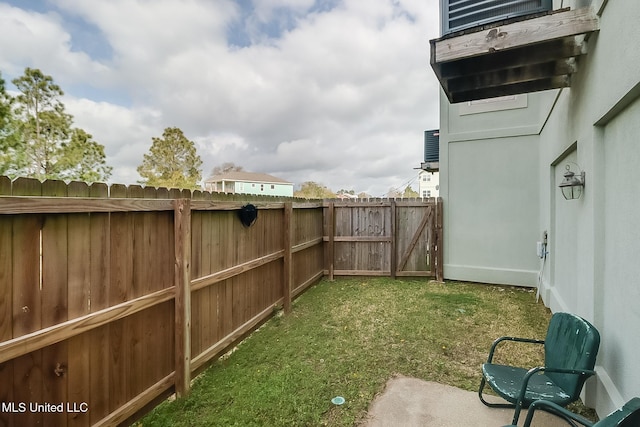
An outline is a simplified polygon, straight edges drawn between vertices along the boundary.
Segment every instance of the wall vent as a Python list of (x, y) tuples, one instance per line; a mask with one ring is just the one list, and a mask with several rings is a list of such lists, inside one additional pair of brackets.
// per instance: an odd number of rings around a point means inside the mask
[(424, 132), (424, 162), (427, 163), (435, 162), (439, 162), (439, 130), (429, 130)]
[(552, 0), (441, 0), (442, 28), (443, 35), (464, 29), (473, 27), (488, 23), (525, 15), (552, 10)]

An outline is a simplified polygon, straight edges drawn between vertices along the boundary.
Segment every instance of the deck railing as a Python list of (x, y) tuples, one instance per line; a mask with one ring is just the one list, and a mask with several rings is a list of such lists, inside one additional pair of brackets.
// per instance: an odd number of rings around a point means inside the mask
[(552, 0), (441, 0), (442, 32), (443, 35), (461, 30), (515, 17), (548, 11), (552, 9)]

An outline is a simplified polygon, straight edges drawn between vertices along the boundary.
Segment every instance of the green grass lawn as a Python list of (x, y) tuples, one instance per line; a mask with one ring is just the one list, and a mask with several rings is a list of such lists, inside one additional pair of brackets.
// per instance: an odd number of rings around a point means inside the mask
[[(447, 384), (468, 390), (477, 390), (480, 378), (480, 365), (485, 361), (492, 341), (500, 335), (509, 335), (544, 338), (550, 313), (529, 289), (451, 282), (440, 284), (423, 279), (395, 280), (387, 278), (350, 278), (333, 281), (323, 280), (296, 300), (291, 314), (274, 318), (238, 346), (236, 351), (215, 363), (194, 381), (189, 397), (163, 403), (140, 421), (141, 426), (353, 426), (365, 418), (368, 406), (391, 376), (399, 374)], [(541, 356), (538, 347), (507, 343), (495, 360), (530, 365), (540, 364)], [(346, 401), (342, 406), (332, 405), (331, 398), (342, 395)]]

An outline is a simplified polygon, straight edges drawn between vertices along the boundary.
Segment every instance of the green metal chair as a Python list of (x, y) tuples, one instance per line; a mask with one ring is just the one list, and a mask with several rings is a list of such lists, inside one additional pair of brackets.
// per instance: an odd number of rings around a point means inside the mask
[(636, 397), (630, 400), (621, 408), (613, 412), (603, 419), (595, 423), (569, 411), (562, 407), (550, 401), (541, 400), (534, 402), (530, 405), (528, 414), (522, 427), (530, 427), (536, 410), (541, 410), (553, 413), (565, 419), (572, 426), (577, 427), (576, 422), (587, 427), (636, 427), (640, 426), (640, 398)]
[[(487, 362), (482, 365), (482, 378), (478, 393), (483, 404), (490, 407), (515, 408), (512, 424), (516, 426), (522, 408), (528, 408), (534, 401), (541, 400), (550, 401), (562, 407), (578, 399), (585, 380), (595, 374), (594, 368), (601, 337), (595, 327), (585, 320), (575, 315), (567, 313), (555, 313), (552, 317), (544, 340), (513, 337), (502, 337), (495, 340), (491, 347)], [(498, 345), (507, 341), (544, 345), (544, 365), (529, 369), (492, 363), (495, 351)], [(489, 403), (483, 397), (483, 388), (488, 384), (492, 390), (509, 403)]]

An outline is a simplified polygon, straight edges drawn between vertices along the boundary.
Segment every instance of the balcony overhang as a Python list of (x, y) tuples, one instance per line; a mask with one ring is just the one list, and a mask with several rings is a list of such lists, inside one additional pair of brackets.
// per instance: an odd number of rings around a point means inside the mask
[(494, 97), (520, 94), (570, 86), (571, 75), (577, 70), (575, 58), (585, 53), (584, 42), (586, 36), (599, 29), (598, 17), (590, 7), (574, 10), (564, 9), (548, 13), (483, 26), (451, 34), (431, 41), (431, 65), (446, 95), (451, 103), (463, 102)]
[(438, 172), (439, 170), (439, 161), (437, 162), (422, 162), (420, 168), (422, 170), (429, 172)]

